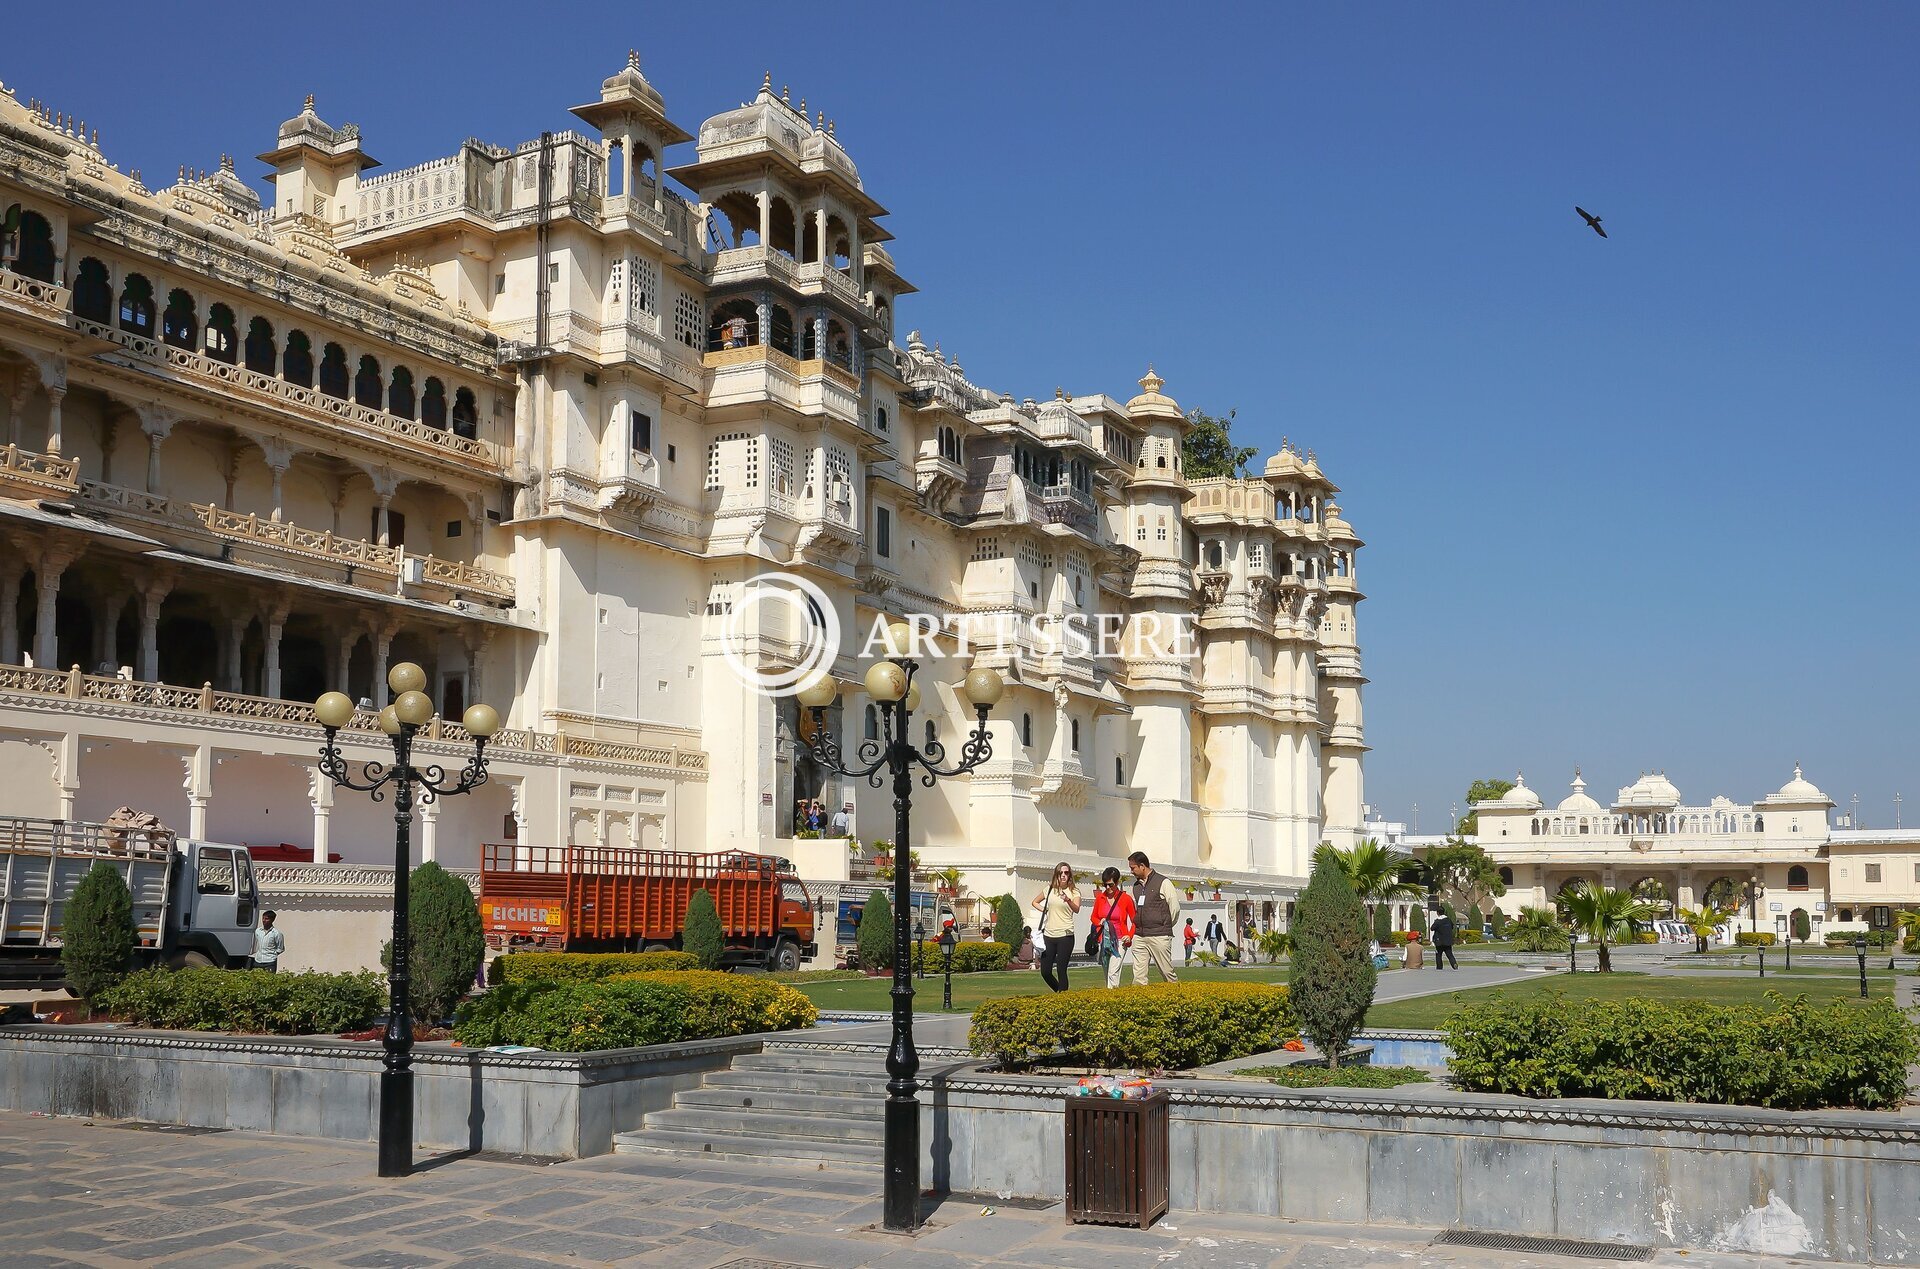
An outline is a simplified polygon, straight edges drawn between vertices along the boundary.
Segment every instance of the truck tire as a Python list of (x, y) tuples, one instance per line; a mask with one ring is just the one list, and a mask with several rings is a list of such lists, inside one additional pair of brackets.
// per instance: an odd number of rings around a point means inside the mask
[(177, 954), (168, 961), (169, 967), (176, 970), (191, 969), (214, 968), (216, 963), (202, 951), (188, 950)]
[(644, 952), (665, 952), (674, 950), (670, 945), (656, 942), (644, 945)]
[(798, 944), (790, 940), (782, 940), (769, 958), (768, 967), (770, 972), (793, 972), (799, 969), (802, 959)]

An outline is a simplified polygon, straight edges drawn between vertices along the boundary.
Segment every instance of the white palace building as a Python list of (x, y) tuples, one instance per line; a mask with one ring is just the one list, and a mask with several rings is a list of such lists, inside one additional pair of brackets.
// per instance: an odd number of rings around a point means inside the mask
[[(1496, 862), (1509, 889), (1498, 905), (1511, 916), (1524, 906), (1546, 907), (1563, 888), (1584, 880), (1628, 890), (1650, 880), (1679, 908), (1715, 907), (1734, 910), (1733, 928), (1785, 933), (1802, 912), (1816, 942), (1824, 932), (1889, 927), (1899, 911), (1920, 908), (1920, 832), (1834, 826), (1830, 814), (1835, 803), (1795, 767), (1791, 779), (1776, 791), (1747, 804), (1717, 796), (1702, 805), (1689, 805), (1663, 773), (1644, 773), (1604, 807), (1590, 795), (1577, 769), (1568, 796), (1551, 807), (1520, 776), (1504, 798), (1476, 803), (1479, 843)], [(1417, 849), (1441, 841), (1434, 837), (1401, 843)]]
[[(228, 158), (165, 184), (117, 167), (85, 122), (0, 87), (0, 421), (0, 813), (95, 820), (129, 804), (192, 836), (252, 845), (269, 898), (288, 913), (291, 962), (339, 953), (312, 913), (378, 910), (393, 840), (390, 809), (319, 778), (311, 700), (338, 688), (369, 705), (344, 736), (348, 759), (375, 759), (388, 665), (420, 662), (445, 720), (483, 699), (505, 716), (484, 789), (425, 808), (414, 838), (419, 855), (470, 870), (487, 840), (761, 850), (794, 858), (809, 879), (846, 877), (844, 846), (792, 838), (795, 801), (850, 802), (860, 838), (891, 836), (889, 795), (825, 776), (805, 753), (795, 702), (753, 692), (726, 666), (720, 633), (744, 582), (777, 569), (818, 585), (848, 631), (920, 612), (948, 622), (1038, 616), (1192, 623), (1195, 655), (1101, 657), (1021, 637), (976, 655), (1010, 677), (986, 768), (917, 795), (916, 842), (924, 868), (960, 867), (976, 893), (1034, 888), (1057, 858), (1091, 868), (1143, 848), (1179, 878), (1277, 908), (1302, 884), (1312, 846), (1361, 833), (1363, 744), (1355, 537), (1315, 456), (1286, 445), (1251, 478), (1186, 479), (1183, 412), (1150, 369), (1129, 400), (1090, 390), (1021, 398), (970, 383), (956, 358), (895, 322), (913, 287), (896, 269), (884, 216), (831, 123), (765, 79), (750, 102), (683, 129), (631, 56), (565, 130), (509, 146), (468, 139), (443, 158), (387, 173), (358, 127), (325, 123), (310, 97), (259, 156), (266, 200)], [(954, 657), (932, 671), (923, 726), (951, 744), (970, 721), (953, 689), (967, 666)], [(748, 629), (748, 654), (770, 667), (794, 656), (795, 633), (768, 616)], [(829, 716), (850, 750), (870, 726), (866, 700), (850, 693)], [(421, 747), (444, 763), (468, 750), (457, 723), (436, 720)], [(834, 670), (857, 685), (863, 663), (850, 640)]]

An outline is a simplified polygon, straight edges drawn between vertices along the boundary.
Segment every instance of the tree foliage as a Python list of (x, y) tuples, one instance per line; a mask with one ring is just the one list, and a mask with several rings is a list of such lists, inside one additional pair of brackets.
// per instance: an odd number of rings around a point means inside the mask
[(1388, 942), (1392, 931), (1391, 911), (1386, 905), (1375, 906), (1373, 913), (1372, 926), (1373, 939), (1384, 944)]
[[(486, 952), (484, 930), (471, 888), (436, 862), (428, 861), (411, 872), (408, 924), (409, 972), (409, 1007), (417, 1019), (431, 1023), (450, 1017), (459, 1001), (473, 988)], [(382, 947), (382, 964), (391, 967), (391, 941)]]
[(1632, 936), (1632, 922), (1652, 919), (1659, 912), (1655, 906), (1638, 899), (1629, 891), (1597, 885), (1589, 879), (1563, 896), (1571, 925), (1597, 945), (1600, 972), (1611, 972), (1609, 944)]
[(130, 968), (135, 937), (130, 893), (118, 869), (105, 861), (94, 863), (65, 905), (62, 932), (61, 962), (66, 981), (73, 994), (90, 1003), (125, 976)]
[(890, 902), (883, 891), (873, 890), (862, 911), (857, 928), (856, 943), (861, 967), (868, 969), (890, 968), (894, 960), (894, 921)]
[(1294, 949), (1291, 985), (1293, 1008), (1302, 1032), (1326, 1055), (1330, 1066), (1337, 1066), (1339, 1055), (1362, 1022), (1373, 998), (1377, 977), (1372, 961), (1364, 905), (1335, 859), (1323, 852), (1316, 859), (1309, 883), (1297, 904), (1293, 928)]
[(1442, 896), (1461, 910), (1477, 914), (1488, 899), (1503, 896), (1507, 889), (1500, 877), (1498, 865), (1482, 847), (1453, 836), (1442, 845), (1429, 850), (1425, 859), (1426, 868)]
[(1518, 918), (1512, 924), (1511, 933), (1518, 950), (1534, 952), (1556, 952), (1564, 946), (1568, 932), (1553, 908), (1523, 907)]
[(1258, 452), (1254, 447), (1244, 447), (1234, 444), (1229, 431), (1237, 412), (1230, 409), (1226, 416), (1211, 416), (1196, 408), (1188, 412), (1188, 420), (1192, 426), (1182, 445), (1184, 475), (1190, 480), (1218, 477), (1245, 476), (1249, 464)]
[(1022, 944), (1023, 913), (1016, 898), (1009, 894), (997, 897), (994, 901), (995, 916), (991, 940), (1017, 949)]
[(682, 950), (695, 956), (698, 960), (700, 969), (711, 970), (716, 969), (724, 947), (723, 935), (713, 895), (705, 887), (694, 891), (690, 898), (685, 917), (681, 940)]
[(1803, 909), (1795, 909), (1791, 916), (1791, 931), (1793, 939), (1800, 942), (1804, 945), (1811, 936), (1810, 915)]
[(1375, 839), (1366, 838), (1347, 848), (1340, 848), (1324, 842), (1315, 850), (1314, 865), (1317, 869), (1323, 861), (1341, 872), (1358, 898), (1369, 906), (1419, 898), (1424, 894), (1422, 887), (1407, 879), (1413, 861), (1410, 855), (1385, 847)]
[(1476, 803), (1501, 799), (1515, 787), (1514, 782), (1496, 778), (1474, 780), (1470, 785), (1466, 795), (1466, 801), (1469, 807), (1468, 813), (1460, 818), (1455, 827), (1455, 834), (1462, 836), (1474, 836), (1478, 832), (1477, 813), (1473, 808)]

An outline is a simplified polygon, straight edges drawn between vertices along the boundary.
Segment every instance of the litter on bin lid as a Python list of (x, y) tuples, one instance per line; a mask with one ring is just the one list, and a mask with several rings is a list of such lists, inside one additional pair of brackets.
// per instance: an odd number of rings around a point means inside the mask
[(1117, 1099), (1143, 1099), (1154, 1091), (1153, 1082), (1145, 1077), (1124, 1079), (1104, 1075), (1080, 1077), (1076, 1095)]

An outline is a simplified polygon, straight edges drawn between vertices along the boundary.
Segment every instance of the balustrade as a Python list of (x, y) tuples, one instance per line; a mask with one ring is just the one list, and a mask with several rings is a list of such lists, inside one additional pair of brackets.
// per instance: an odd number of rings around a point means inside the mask
[[(37, 496), (48, 492), (70, 494), (78, 491), (78, 460), (51, 456), (24, 449), (14, 444), (8, 444), (0, 455), (0, 486), (24, 487)], [(10, 276), (0, 272), (0, 277)]]

